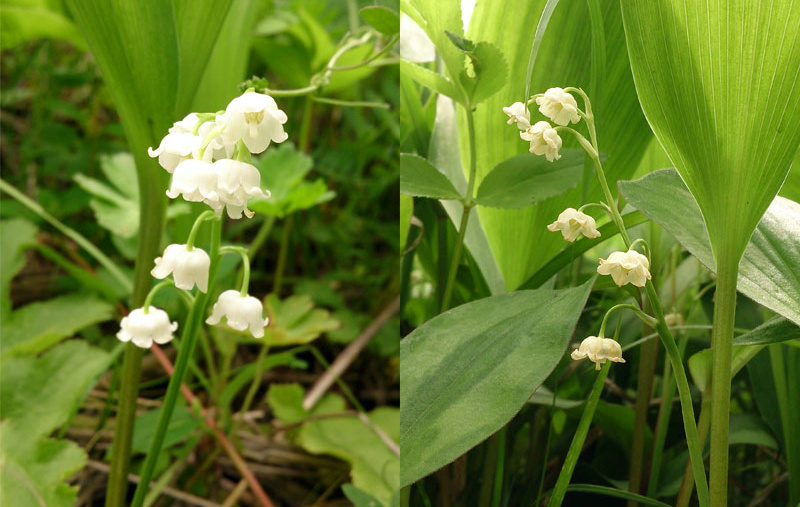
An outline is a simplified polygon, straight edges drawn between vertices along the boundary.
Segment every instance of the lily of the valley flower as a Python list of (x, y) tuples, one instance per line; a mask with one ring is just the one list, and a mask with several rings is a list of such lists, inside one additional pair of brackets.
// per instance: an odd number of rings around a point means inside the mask
[(596, 364), (595, 369), (600, 370), (602, 365), (608, 361), (622, 363), (626, 362), (622, 357), (622, 350), (620, 344), (616, 341), (612, 339), (592, 336), (589, 336), (582, 341), (578, 349), (574, 350), (571, 354), (572, 360), (580, 360), (588, 358)]
[(563, 89), (559, 87), (549, 88), (542, 96), (536, 98), (536, 102), (539, 107), (539, 111), (545, 116), (558, 125), (565, 126), (571, 122), (576, 123), (580, 122), (580, 117), (578, 113), (577, 103), (574, 97)]
[(220, 201), (225, 205), (229, 218), (240, 219), (243, 213), (249, 218), (255, 214), (247, 208), (248, 199), (257, 197), (265, 199), (270, 197), (269, 191), (265, 192), (260, 188), (261, 177), (257, 168), (250, 164), (232, 159), (222, 159), (213, 164), (217, 177), (217, 189)]
[(221, 208), (220, 199), (217, 189), (217, 175), (212, 164), (203, 160), (189, 159), (180, 163), (173, 174), (171, 186), (166, 192), (167, 196), (173, 199), (181, 194), (186, 201), (197, 202), (204, 202), (218, 212)]
[(563, 236), (566, 241), (573, 242), (579, 234), (583, 234), (586, 238), (596, 238), (601, 236), (596, 224), (594, 218), (584, 213), (573, 208), (568, 208), (560, 213), (557, 220), (547, 226), (547, 229), (552, 232), (560, 230)]
[(207, 292), (210, 263), (210, 258), (204, 250), (192, 247), (187, 249), (187, 244), (170, 244), (164, 251), (163, 256), (155, 259), (155, 266), (150, 273), (157, 279), (163, 279), (172, 274), (176, 287), (186, 290), (191, 290), (195, 284), (201, 292)]
[(214, 325), (220, 323), (222, 317), (226, 318), (228, 326), (238, 331), (243, 331), (249, 328), (251, 334), (256, 338), (264, 337), (264, 330), (269, 322), (269, 318), (263, 319), (263, 305), (257, 298), (247, 295), (243, 296), (239, 291), (229, 290), (222, 293), (213, 307), (211, 316), (206, 320), (207, 324)]
[(124, 342), (132, 341), (137, 346), (143, 348), (149, 348), (154, 342), (160, 345), (170, 342), (174, 337), (173, 333), (177, 330), (178, 324), (170, 321), (168, 314), (164, 310), (148, 305), (146, 313), (144, 308), (138, 308), (132, 311), (122, 319), (117, 337)]
[(524, 140), (530, 142), (530, 147), (529, 151), (537, 155), (545, 155), (548, 161), (553, 161), (561, 158), (559, 151), (562, 145), (562, 140), (556, 130), (546, 121), (540, 121), (520, 133), (520, 137)]
[(148, 153), (150, 157), (158, 157), (159, 165), (165, 169), (168, 173), (173, 173), (178, 165), (182, 162), (191, 158), (194, 152), (200, 148), (202, 142), (201, 138), (190, 133), (176, 131), (165, 136), (157, 149), (148, 148)]
[(288, 137), (283, 128), (288, 119), (287, 115), (279, 109), (274, 99), (268, 95), (250, 91), (232, 100), (226, 108), (225, 113), (217, 117), (216, 122), (218, 126), (222, 128), (221, 136), (225, 145), (235, 145), (240, 139), (244, 142), (249, 151), (255, 154), (264, 152), (272, 141), (278, 143), (285, 141)]
[(625, 252), (613, 252), (606, 260), (600, 259), (600, 264), (597, 269), (597, 272), (602, 275), (611, 275), (615, 283), (620, 287), (628, 283), (630, 283), (638, 287), (644, 287), (647, 280), (651, 279), (651, 275), (649, 271), (649, 262), (647, 257), (633, 250)]
[(514, 102), (511, 106), (503, 107), (503, 112), (509, 116), (508, 125), (516, 122), (518, 128), (522, 131), (527, 130), (530, 126), (530, 114), (525, 104), (521, 102)]

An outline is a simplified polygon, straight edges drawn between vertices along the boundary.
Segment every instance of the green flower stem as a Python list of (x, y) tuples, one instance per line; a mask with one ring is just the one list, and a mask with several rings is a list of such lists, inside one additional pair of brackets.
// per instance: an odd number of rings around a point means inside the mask
[(85, 237), (59, 220), (49, 213), (38, 203), (31, 199), (12, 185), (1, 179), (0, 180), (0, 190), (8, 194), (23, 205), (35, 213), (64, 235), (72, 240), (93, 257), (102, 266), (107, 269), (112, 276), (128, 291), (133, 291), (133, 285), (130, 280), (113, 261)]
[[(698, 497), (701, 507), (706, 507), (710, 505), (709, 491), (703, 463), (702, 449), (699, 442), (697, 427), (694, 416), (690, 390), (686, 373), (682, 363), (682, 357), (664, 319), (663, 311), (652, 280), (648, 280), (645, 289), (657, 322), (655, 328), (666, 350), (674, 371), (680, 399), (685, 432), (694, 476), (698, 492)], [(627, 247), (631, 246), (632, 242), (612, 196), (598, 153), (595, 127), (588, 98), (582, 91), (578, 90), (585, 100), (588, 117), (586, 121), (589, 130), (593, 152), (587, 151), (594, 161), (599, 181), (606, 200), (612, 212), (612, 216)], [(735, 304), (735, 270), (734, 272), (734, 300)], [(727, 373), (730, 373), (730, 359), (729, 357)], [(731, 327), (729, 337), (732, 333), (732, 321)], [(727, 345), (730, 349), (730, 340)], [(727, 433), (725, 437), (727, 446)], [(729, 398), (724, 403), (729, 403)]]
[(392, 107), (388, 103), (369, 101), (352, 101), (330, 98), (326, 97), (312, 96), (312, 100), (319, 103), (342, 106), (343, 107), (352, 107), (375, 108), (388, 110)]
[(229, 253), (237, 253), (241, 256), (242, 260), (243, 273), (240, 293), (243, 297), (247, 296), (249, 288), (250, 270), (250, 263), (247, 249), (243, 247), (224, 246), (220, 249), (219, 253), (222, 255)]
[(715, 293), (714, 315), (711, 345), (712, 345), (712, 384), (710, 451), (710, 477), (709, 486), (713, 507), (725, 507), (727, 502), (728, 456), (728, 444), (732, 350), (736, 299), (736, 286), (738, 274), (738, 261), (725, 262), (723, 257), (717, 261), (717, 287)]
[(147, 314), (150, 306), (155, 295), (163, 288), (167, 286), (173, 286), (174, 284), (173, 280), (167, 279), (152, 287), (152, 288), (147, 295), (144, 302), (142, 306), (143, 313)]
[(196, 237), (200, 227), (203, 222), (215, 216), (215, 211), (207, 210), (199, 214), (193, 225), (188, 236), (186, 244), (186, 249), (189, 250), (193, 248)]
[(605, 380), (610, 370), (611, 362), (607, 362), (603, 366), (597, 376), (574, 435), (566, 457), (547, 505), (551, 507), (559, 507), (562, 503), (581, 452), (602, 392)]
[(220, 246), (222, 223), (222, 219), (218, 217), (212, 222), (211, 246), (209, 254), (211, 259), (209, 274), (209, 292), (198, 294), (185, 322), (181, 339), (181, 346), (175, 364), (174, 371), (169, 383), (155, 433), (140, 476), (140, 482), (138, 486), (132, 503), (132, 507), (141, 507), (150, 484), (155, 466), (162, 447), (164, 438), (194, 349), (216, 276)]
[(468, 223), (470, 213), (473, 206), (473, 194), (476, 181), (477, 163), (474, 118), (471, 106), (465, 106), (468, 129), (468, 138), (470, 154), (470, 168), (467, 193), (464, 201), (464, 205), (457, 240), (454, 249), (449, 272), (442, 300), (442, 304), (441, 311), (446, 311), (449, 307), (450, 302), (455, 285), (455, 282)]
[(232, 438), (238, 438), (238, 430), (244, 418), (245, 413), (249, 410), (261, 384), (264, 368), (264, 360), (269, 350), (269, 345), (266, 341), (260, 348), (258, 356), (256, 360), (256, 367), (255, 372), (247, 393), (239, 411), (240, 417), (236, 418), (233, 423), (232, 428), (229, 434)]
[(598, 337), (605, 337), (605, 331), (608, 319), (613, 312), (623, 309), (630, 309), (647, 325), (653, 327), (657, 321), (641, 310), (638, 306), (631, 304), (618, 304), (611, 308), (605, 315), (602, 321)]
[(279, 250), (278, 260), (276, 264), (272, 290), (274, 294), (279, 295), (283, 281), (283, 276), (287, 262), (289, 246), (294, 219), (293, 220), (293, 215), (288, 215), (284, 223)]

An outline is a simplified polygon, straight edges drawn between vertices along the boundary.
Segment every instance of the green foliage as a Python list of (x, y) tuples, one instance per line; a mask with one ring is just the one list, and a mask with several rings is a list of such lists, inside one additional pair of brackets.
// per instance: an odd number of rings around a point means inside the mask
[(425, 159), (419, 156), (411, 154), (400, 154), (400, 193), (413, 196), (428, 197), (438, 199), (460, 199), (461, 196), (444, 174), (438, 170), (435, 166)]
[(399, 243), (401, 252), (405, 248), (411, 224), (411, 220), (413, 215), (413, 197), (406, 195), (401, 195), (400, 200), (400, 218), (399, 222), (400, 226), (400, 239)]
[(308, 417), (309, 414), (307, 410), (303, 408), (303, 400), (305, 392), (300, 384), (277, 384), (273, 383), (269, 387), (267, 395), (267, 401), (275, 416), (286, 424), (293, 424), (299, 422)]
[(500, 163), (485, 177), (478, 189), (475, 202), (480, 205), (498, 208), (513, 209), (523, 208), (551, 197), (558, 196), (579, 184), (583, 176), (584, 151), (575, 149), (566, 149), (561, 151), (561, 159), (550, 163), (541, 156), (530, 154), (517, 155)]
[(271, 195), (269, 199), (260, 201), (255, 201), (250, 204), (251, 209), (257, 212), (282, 218), (296, 211), (307, 209), (335, 198), (335, 192), (329, 190), (324, 180), (305, 181), (305, 177), (313, 167), (313, 160), (309, 156), (297, 151), (293, 144), (288, 142), (269, 150), (262, 156), (253, 159), (253, 163), (259, 168), (262, 176), (261, 185), (270, 191)]
[(54, 8), (53, 2), (48, 2), (44, 0), (14, 0), (5, 2), (0, 8), (0, 49), (6, 50), (14, 46), (40, 38), (49, 38), (65, 40), (82, 50), (86, 50), (86, 43), (76, 26), (59, 10)]
[(309, 343), (325, 332), (336, 329), (340, 326), (339, 321), (331, 317), (327, 310), (315, 308), (310, 296), (306, 295), (295, 295), (283, 300), (271, 293), (266, 299), (264, 303), (265, 310), (270, 320), (269, 326), (265, 331), (264, 340), (274, 346), (280, 346)]
[(710, 3), (698, 0), (672, 0), (654, 5), (648, 1), (624, 0), (622, 4), (631, 65), (642, 107), (655, 134), (696, 199), (708, 228), (711, 245), (718, 263), (735, 266), (746, 247), (749, 237), (780, 188), (800, 140), (800, 88), (795, 85), (800, 69), (800, 33), (785, 28), (800, 25), (800, 12), (792, 0), (774, 1), (764, 13), (761, 3), (742, 0)]
[(11, 282), (24, 266), (25, 262), (24, 251), (35, 241), (37, 230), (35, 226), (26, 220), (17, 218), (0, 222), (0, 313), (5, 321), (11, 310), (10, 291)]
[(401, 343), (401, 407), (401, 446), (406, 457), (401, 472), (401, 485), (408, 485), (450, 462), (495, 432), (515, 415), (561, 359), (592, 286), (592, 281), (580, 287), (558, 291), (546, 290), (524, 291), (486, 298), (463, 305), (433, 318), (405, 337)]
[[(777, 197), (767, 211), (752, 236), (739, 266), (738, 290), (755, 301), (800, 325), (800, 237), (796, 227), (800, 220), (800, 205), (785, 198)], [(645, 215), (660, 225), (711, 271), (717, 271), (706, 227), (700, 209), (676, 170), (662, 170), (651, 174), (633, 182), (621, 182), (620, 187), (627, 200)]]
[[(201, 418), (193, 414), (190, 409), (186, 407), (185, 403), (179, 402), (176, 406), (169, 422), (166, 436), (163, 443), (163, 448), (166, 449), (184, 441), (198, 428), (202, 426), (203, 422)], [(133, 453), (147, 453), (157, 426), (158, 420), (162, 409), (158, 408), (144, 413), (136, 417), (131, 449)]]
[(112, 317), (114, 310), (110, 303), (96, 298), (83, 295), (71, 294), (40, 302), (32, 303), (16, 310), (8, 318), (4, 319), (0, 328), (3, 338), (0, 342), (0, 349), (3, 354), (29, 354), (34, 355), (46, 349), (61, 340), (70, 337), (77, 331), (93, 324), (107, 321)]
[(386, 35), (394, 35), (399, 33), (400, 29), (400, 20), (396, 11), (382, 6), (367, 6), (360, 9), (360, 16), (368, 23), (380, 32)]

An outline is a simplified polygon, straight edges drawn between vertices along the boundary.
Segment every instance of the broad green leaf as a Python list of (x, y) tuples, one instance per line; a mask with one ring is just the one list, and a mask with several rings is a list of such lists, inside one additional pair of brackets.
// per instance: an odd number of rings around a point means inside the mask
[(639, 99), (653, 131), (696, 200), (703, 215), (717, 263), (735, 264), (744, 252), (751, 234), (781, 186), (800, 140), (800, 88), (797, 84), (800, 66), (800, 7), (793, 0), (776, 0), (771, 2), (684, 0), (653, 2), (645, 0), (622, 0), (622, 8), (629, 53)]
[(400, 20), (397, 13), (388, 8), (380, 6), (369, 6), (361, 8), (360, 13), (361, 17), (374, 28), (385, 35), (394, 35), (399, 33), (399, 26)]
[(502, 52), (496, 45), (486, 42), (478, 42), (473, 49), (465, 52), (470, 60), (468, 68), (459, 75), (459, 79), (463, 88), (467, 91), (471, 105), (479, 104), (499, 91), (505, 85), (508, 78), (508, 66)]
[(412, 0), (401, 5), (403, 12), (413, 19), (426, 33), (436, 48), (444, 63), (450, 77), (459, 76), (464, 69), (464, 55), (452, 42), (447, 32), (463, 38), (464, 34), (460, 0), (442, 0), (438, 1), (422, 0)]
[(400, 195), (400, 239), (399, 244), (400, 252), (405, 251), (407, 240), (411, 225), (411, 221), (413, 214), (414, 205), (412, 196), (404, 195)]
[(747, 444), (758, 445), (773, 449), (778, 451), (778, 445), (774, 437), (760, 418), (752, 414), (743, 414), (735, 413), (731, 414), (730, 427), (729, 445), (740, 444)]
[(281, 218), (298, 210), (307, 209), (332, 199), (335, 195), (334, 191), (329, 191), (327, 186), (323, 180), (307, 181), (305, 177), (314, 165), (311, 157), (298, 151), (291, 143), (286, 143), (267, 151), (264, 155), (253, 159), (253, 164), (258, 167), (262, 177), (261, 181), (262, 187), (270, 191), (271, 195), (269, 199), (265, 200), (252, 201), (249, 205), (253, 211)]
[(460, 199), (460, 195), (446, 176), (427, 160), (419, 156), (411, 154), (400, 154), (400, 190), (402, 194), (421, 197), (428, 197), (438, 199)]
[(37, 229), (35, 225), (21, 218), (0, 221), (0, 314), (5, 318), (11, 310), (10, 291), (11, 280), (21, 271), (25, 264), (24, 250), (36, 240)]
[(342, 485), (342, 490), (346, 497), (357, 507), (380, 507), (381, 503), (376, 498), (362, 490), (349, 483)]
[(24, 427), (15, 426), (8, 421), (1, 421), (0, 426), (0, 493), (3, 506), (12, 507), (45, 506), (50, 507), (71, 507), (76, 505), (78, 486), (70, 486), (66, 481), (84, 466), (87, 454), (76, 444), (68, 440), (59, 441), (29, 434)]
[[(519, 138), (516, 127), (506, 124), (507, 117), (502, 113), (502, 107), (527, 99), (526, 89), (532, 94), (544, 92), (547, 88), (573, 86), (589, 91), (595, 115), (600, 150), (609, 156), (604, 166), (613, 189), (615, 180), (628, 178), (633, 173), (652, 136), (640, 109), (631, 77), (618, 2), (601, 2), (605, 45), (605, 72), (602, 81), (604, 93), (599, 95), (591, 89), (593, 54), (591, 22), (587, 2), (560, 2), (553, 12), (538, 49), (530, 83), (526, 82), (526, 73), (537, 26), (546, 2), (533, 0), (499, 0), (490, 2), (476, 2), (467, 37), (496, 44), (506, 58), (510, 71), (508, 83), (497, 93), (475, 108), (478, 186), (502, 160), (527, 152), (528, 145)], [(478, 208), (478, 215), (508, 290), (515, 289), (562, 249), (565, 244), (560, 235), (547, 231), (546, 226), (554, 220), (563, 209), (598, 200), (601, 195), (599, 184), (591, 171), (582, 184), (562, 195), (521, 210)], [(462, 115), (459, 126), (460, 146), (463, 160), (467, 160), (468, 151), (466, 122)], [(564, 148), (578, 147), (569, 136), (564, 136)], [(543, 119), (533, 105), (532, 121)], [(579, 124), (575, 127), (582, 131), (585, 127)]]
[(583, 176), (584, 154), (583, 150), (562, 150), (560, 160), (549, 162), (542, 157), (531, 154), (523, 154), (512, 157), (500, 163), (485, 177), (477, 191), (476, 203), (485, 206), (510, 209), (527, 207), (542, 200), (562, 194), (579, 183)]
[[(749, 298), (800, 325), (800, 204), (777, 196), (752, 235), (739, 266), (738, 290)], [(712, 272), (717, 270), (705, 223), (698, 206), (688, 189), (676, 171), (669, 169), (655, 172), (634, 182), (620, 182), (620, 187), (628, 202), (661, 226)]]
[(104, 322), (110, 319), (115, 311), (113, 305), (98, 298), (75, 294), (71, 294), (40, 302), (32, 303), (15, 310), (1, 325), (3, 339), (0, 343), (0, 350), (5, 354), (37, 354), (59, 341), (72, 335), (77, 331), (89, 325)]
[(4, 355), (0, 372), (0, 415), (8, 431), (20, 431), (31, 441), (48, 434), (65, 423), (96, 378), (108, 367), (109, 357), (107, 353), (80, 340), (73, 340), (56, 346), (41, 357), (24, 357)]
[(580, 287), (557, 291), (545, 290), (523, 291), (491, 297), (465, 304), (429, 320), (401, 341), (401, 447), (404, 453), (400, 484), (408, 485), (447, 464), (485, 439), (504, 425), (515, 415), (562, 358), (591, 289), (592, 281)]
[[(198, 428), (203, 424), (202, 419), (192, 414), (191, 410), (187, 408), (185, 403), (181, 399), (175, 407), (168, 424), (166, 436), (163, 443), (163, 448), (171, 447), (185, 440)], [(132, 452), (146, 454), (149, 450), (153, 436), (155, 433), (162, 408), (156, 408), (137, 416), (134, 426), (134, 432), (131, 447)]]
[(303, 406), (303, 400), (305, 393), (302, 387), (298, 384), (278, 384), (272, 383), (269, 387), (267, 395), (267, 402), (276, 418), (280, 419), (285, 424), (292, 424), (303, 420), (308, 417), (309, 413)]
[(409, 77), (421, 85), (435, 92), (453, 99), (458, 100), (460, 94), (457, 88), (450, 80), (443, 76), (420, 65), (403, 60), (400, 63), (400, 71), (403, 76)]
[(132, 238), (139, 230), (139, 190), (136, 180), (136, 175), (133, 157), (128, 153), (123, 152), (112, 155), (100, 155), (100, 166), (104, 174), (109, 180), (113, 187), (80, 173), (74, 176), (75, 181), (94, 198), (88, 203), (94, 212), (99, 224), (113, 233), (124, 238)]
[(68, 19), (58, 12), (52, 11), (44, 5), (0, 5), (0, 49), (5, 50), (20, 44), (41, 38), (48, 38), (64, 40), (71, 43), (81, 50), (86, 50), (86, 43), (77, 27)]
[[(398, 488), (400, 464), (400, 460), (374, 432), (355, 416), (348, 416), (308, 421), (302, 426), (298, 436), (298, 441), (303, 448), (312, 453), (333, 455), (351, 464), (351, 476), (353, 485), (377, 499), (384, 506), (388, 506)], [(400, 414), (399, 409), (390, 407), (379, 407), (367, 414), (371, 423), (381, 429), (390, 438), (397, 442)], [(344, 400), (337, 395), (331, 394), (321, 401), (312, 413), (317, 414), (343, 412), (345, 408)]]
[[(233, 2), (233, 0), (172, 0), (174, 7), (175, 32), (177, 36), (179, 64), (179, 69), (177, 95), (178, 101), (174, 107), (176, 115), (182, 117), (189, 112), (189, 107), (199, 86), (211, 54)], [(215, 108), (221, 108), (223, 104), (219, 104)]]
[(270, 294), (265, 301), (265, 310), (270, 320), (269, 325), (265, 331), (265, 339), (271, 346), (281, 346), (310, 343), (326, 331), (337, 329), (340, 325), (339, 321), (331, 317), (329, 311), (319, 308), (315, 308), (310, 296), (306, 295), (294, 295), (284, 300), (280, 300), (276, 295)]
[(733, 346), (758, 345), (762, 345), (796, 339), (800, 339), (800, 326), (797, 325), (781, 317), (775, 317), (754, 329), (741, 335), (734, 337), (733, 342)]

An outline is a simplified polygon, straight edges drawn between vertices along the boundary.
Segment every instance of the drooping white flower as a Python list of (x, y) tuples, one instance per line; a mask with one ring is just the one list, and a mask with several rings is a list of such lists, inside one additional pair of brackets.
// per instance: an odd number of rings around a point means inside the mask
[(576, 123), (580, 122), (580, 117), (578, 113), (577, 103), (574, 97), (563, 89), (559, 87), (555, 87), (547, 90), (542, 97), (536, 97), (536, 102), (539, 106), (539, 111), (545, 116), (558, 125), (565, 126), (571, 122)]
[(614, 252), (605, 260), (600, 258), (597, 272), (602, 275), (611, 275), (615, 283), (620, 287), (628, 283), (630, 283), (638, 287), (644, 287), (647, 280), (651, 279), (651, 275), (649, 271), (649, 262), (647, 257), (634, 250), (630, 250), (626, 252)]
[(269, 318), (263, 318), (263, 307), (261, 301), (254, 297), (248, 295), (242, 296), (239, 291), (229, 290), (222, 293), (212, 309), (212, 313), (206, 321), (207, 324), (214, 325), (219, 323), (224, 316), (228, 326), (238, 331), (243, 331), (249, 328), (251, 334), (256, 338), (264, 337), (264, 328), (269, 324)]
[(525, 104), (521, 102), (514, 102), (511, 106), (503, 107), (503, 112), (509, 116), (508, 125), (516, 122), (518, 128), (522, 131), (527, 130), (530, 126), (530, 114)]
[(582, 212), (570, 207), (560, 213), (557, 220), (546, 227), (550, 232), (561, 231), (563, 236), (566, 241), (572, 242), (577, 238), (578, 234), (582, 234), (588, 238), (596, 238), (601, 236), (596, 224), (594, 218)]
[(562, 145), (562, 140), (555, 129), (546, 121), (540, 121), (520, 133), (520, 137), (524, 140), (530, 142), (530, 147), (529, 151), (537, 155), (545, 155), (548, 161), (553, 161), (561, 158), (559, 151)]
[(216, 211), (220, 210), (222, 206), (217, 189), (217, 175), (212, 164), (203, 160), (189, 159), (180, 163), (173, 174), (171, 186), (166, 192), (167, 196), (173, 199), (181, 194), (186, 201), (197, 202), (204, 202), (210, 206)]
[(197, 248), (188, 249), (186, 244), (170, 244), (164, 251), (163, 256), (155, 259), (155, 266), (151, 271), (152, 276), (159, 279), (163, 279), (172, 274), (176, 287), (186, 290), (191, 290), (195, 284), (201, 292), (207, 292), (210, 263), (210, 258), (204, 250)]
[(588, 358), (596, 364), (595, 369), (600, 371), (601, 365), (609, 361), (621, 363), (627, 362), (622, 357), (622, 350), (620, 344), (616, 341), (612, 339), (592, 336), (589, 336), (582, 341), (578, 349), (573, 350), (570, 357), (574, 360), (580, 360)]
[(235, 219), (241, 218), (243, 212), (249, 218), (255, 214), (247, 208), (248, 199), (257, 197), (265, 199), (270, 197), (270, 193), (261, 189), (260, 184), (261, 178), (258, 169), (251, 164), (231, 159), (222, 159), (213, 164), (217, 177), (217, 186), (220, 202), (225, 205), (229, 217)]
[[(220, 135), (215, 135), (210, 141), (202, 159), (210, 162), (212, 159), (217, 159), (228, 158), (233, 154), (235, 143), (225, 145)], [(168, 132), (171, 134), (178, 133), (192, 134), (200, 119), (197, 113), (190, 113), (181, 120), (174, 123)], [(197, 136), (201, 142), (207, 137), (216, 126), (215, 121), (205, 121), (200, 126), (197, 132)]]
[(247, 92), (231, 101), (222, 115), (218, 116), (216, 120), (217, 126), (222, 127), (221, 137), (225, 145), (235, 145), (239, 140), (243, 141), (250, 152), (255, 153), (260, 153), (267, 149), (271, 141), (278, 143), (285, 141), (288, 137), (283, 128), (288, 119), (287, 115), (279, 109), (274, 99), (268, 95), (252, 92)]
[(166, 135), (162, 140), (158, 148), (154, 151), (152, 147), (148, 148), (148, 153), (150, 157), (158, 157), (159, 165), (165, 169), (168, 173), (173, 173), (178, 165), (182, 162), (191, 158), (194, 152), (200, 148), (202, 142), (202, 138), (185, 132), (174, 132)]
[(120, 323), (120, 330), (117, 334), (118, 339), (124, 342), (132, 341), (137, 346), (143, 348), (149, 348), (154, 342), (160, 345), (170, 342), (173, 338), (178, 326), (177, 322), (170, 322), (169, 315), (163, 310), (149, 305), (146, 314), (143, 308), (138, 308), (130, 312)]
[(423, 29), (407, 15), (401, 12), (400, 23), (400, 46), (399, 51), (402, 58), (412, 62), (425, 63), (434, 61), (436, 56), (435, 47)]

